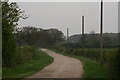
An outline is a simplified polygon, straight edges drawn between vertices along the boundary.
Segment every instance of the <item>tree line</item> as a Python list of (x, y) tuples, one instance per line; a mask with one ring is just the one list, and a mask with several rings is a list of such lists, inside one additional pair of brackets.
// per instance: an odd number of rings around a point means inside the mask
[(27, 27), (20, 28), (19, 27), (15, 36), (16, 40), (16, 43), (18, 46), (22, 46), (26, 45), (30, 46), (43, 47), (48, 47), (56, 44), (60, 44), (61, 42), (65, 40), (65, 37), (63, 33), (57, 29), (56, 28), (48, 29), (44, 29), (31, 26), (25, 26)]

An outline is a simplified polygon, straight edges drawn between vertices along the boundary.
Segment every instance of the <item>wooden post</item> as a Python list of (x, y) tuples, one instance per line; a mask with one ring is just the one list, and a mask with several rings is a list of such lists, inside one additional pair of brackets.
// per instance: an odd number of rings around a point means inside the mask
[(100, 31), (100, 59), (102, 65), (103, 63), (103, 0), (101, 0), (101, 18)]
[(69, 50), (69, 29), (67, 27), (67, 47)]
[(83, 52), (83, 56), (85, 56), (84, 53), (84, 49), (85, 45), (84, 47), (85, 42), (84, 31), (84, 16), (82, 16), (82, 46)]

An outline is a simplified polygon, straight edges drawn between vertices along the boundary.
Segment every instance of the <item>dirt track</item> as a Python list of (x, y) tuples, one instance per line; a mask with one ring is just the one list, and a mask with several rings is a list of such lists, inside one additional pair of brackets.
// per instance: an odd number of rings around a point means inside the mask
[(36, 73), (31, 76), (27, 77), (30, 78), (81, 78), (81, 77), (83, 73), (83, 67), (82, 63), (78, 60), (74, 58), (72, 58), (58, 54), (49, 50), (45, 49), (41, 49), (41, 50), (54, 58), (54, 62), (48, 66), (46, 67), (42, 70)]

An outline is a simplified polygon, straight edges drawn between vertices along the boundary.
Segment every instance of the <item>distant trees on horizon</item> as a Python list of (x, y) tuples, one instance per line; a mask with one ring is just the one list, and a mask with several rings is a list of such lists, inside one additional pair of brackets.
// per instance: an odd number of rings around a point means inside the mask
[(19, 28), (19, 29), (16, 34), (16, 42), (18, 46), (22, 46), (26, 45), (33, 46), (42, 47), (46, 47), (56, 44), (58, 44), (65, 40), (65, 37), (63, 33), (57, 29), (56, 28), (46, 29), (39, 28), (31, 26), (25, 26), (27, 27)]
[[(100, 48), (100, 36), (97, 32), (96, 34), (95, 31), (91, 31), (90, 33), (85, 33), (84, 36), (84, 43), (85, 41), (84, 46), (86, 48)], [(120, 36), (119, 35), (118, 33), (103, 33), (103, 47), (106, 48), (116, 48), (120, 45), (119, 41), (118, 41)], [(72, 48), (82, 48), (83, 43), (82, 42), (82, 34), (76, 34), (78, 35), (73, 35), (69, 37), (69, 47)], [(61, 44), (67, 47), (67, 43), (63, 43), (65, 44)]]

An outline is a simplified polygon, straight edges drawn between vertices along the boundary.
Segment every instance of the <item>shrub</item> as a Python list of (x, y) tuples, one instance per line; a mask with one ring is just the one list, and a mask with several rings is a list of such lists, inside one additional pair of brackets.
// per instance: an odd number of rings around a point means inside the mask
[[(119, 78), (120, 74), (119, 70), (120, 72), (120, 63), (119, 65), (120, 58), (120, 54), (118, 53), (118, 49), (115, 49), (111, 51), (106, 54), (106, 66), (108, 69), (109, 74), (111, 77), (112, 78)], [(119, 50), (120, 50), (120, 49), (119, 48)]]

